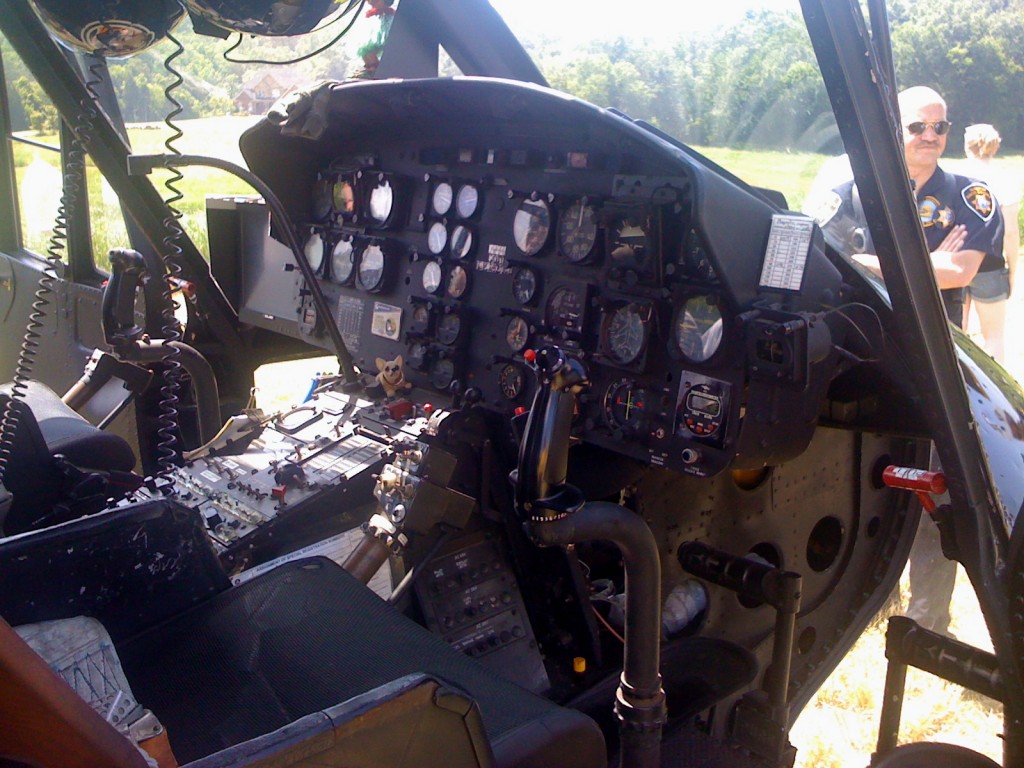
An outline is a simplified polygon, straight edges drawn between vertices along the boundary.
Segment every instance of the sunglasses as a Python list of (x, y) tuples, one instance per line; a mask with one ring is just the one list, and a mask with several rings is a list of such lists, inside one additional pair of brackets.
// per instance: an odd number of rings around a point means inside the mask
[(952, 125), (949, 121), (943, 120), (932, 122), (917, 121), (906, 125), (906, 130), (911, 134), (917, 136), (922, 135), (928, 127), (932, 128), (938, 136), (943, 136), (948, 132)]

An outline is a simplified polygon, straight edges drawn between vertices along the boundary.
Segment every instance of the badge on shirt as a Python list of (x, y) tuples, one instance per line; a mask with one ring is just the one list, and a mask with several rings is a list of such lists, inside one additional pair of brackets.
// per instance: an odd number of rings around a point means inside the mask
[(993, 217), (995, 210), (995, 202), (991, 192), (984, 184), (977, 182), (972, 182), (962, 189), (961, 194), (964, 201), (970, 209), (976, 213), (985, 223), (989, 222)]
[(948, 207), (942, 207), (938, 199), (931, 196), (927, 196), (918, 202), (918, 208), (920, 221), (923, 228), (929, 228), (935, 226), (947, 229), (953, 225), (953, 210)]

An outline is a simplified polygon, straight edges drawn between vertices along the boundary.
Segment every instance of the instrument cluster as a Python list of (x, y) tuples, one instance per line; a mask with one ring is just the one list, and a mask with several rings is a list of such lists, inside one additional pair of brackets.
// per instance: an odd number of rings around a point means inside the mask
[[(647, 462), (704, 477), (723, 470), (735, 455), (747, 366), (739, 315), (753, 295), (773, 209), (619, 116), (545, 90), (506, 82), (458, 80), (361, 84), (332, 91), (334, 124), (318, 141), (284, 138), (264, 124), (241, 147), (251, 166), (273, 185), (295, 189), (294, 176), (281, 170), (289, 156), (308, 169), (304, 200), (291, 195), (289, 205), (303, 232), (305, 254), (334, 316), (318, 318), (307, 289), (299, 289), (298, 330), (309, 342), (329, 348), (323, 323), (337, 323), (358, 367), (373, 375), (385, 361), (400, 361), (406, 379), (428, 399), (450, 394), (510, 417), (529, 408), (535, 388), (530, 351), (551, 343), (582, 359), (592, 379), (573, 428), (581, 439)], [(736, 223), (728, 208), (757, 216), (755, 223)], [(710, 193), (719, 196), (718, 205), (704, 203)]]

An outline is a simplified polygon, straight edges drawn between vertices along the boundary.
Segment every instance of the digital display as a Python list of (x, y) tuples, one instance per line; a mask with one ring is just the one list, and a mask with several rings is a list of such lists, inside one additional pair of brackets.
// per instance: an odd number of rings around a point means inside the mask
[(721, 403), (720, 399), (707, 396), (697, 392), (690, 392), (687, 398), (687, 407), (694, 412), (711, 417), (717, 416), (721, 410)]

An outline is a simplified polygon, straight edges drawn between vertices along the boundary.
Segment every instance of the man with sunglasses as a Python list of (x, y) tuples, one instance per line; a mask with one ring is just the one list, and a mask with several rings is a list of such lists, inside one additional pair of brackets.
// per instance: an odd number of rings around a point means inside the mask
[[(1003, 229), (1002, 219), (992, 194), (984, 182), (944, 171), (937, 163), (945, 151), (950, 124), (946, 116), (946, 103), (932, 88), (917, 86), (902, 91), (899, 95), (905, 161), (914, 190), (919, 216), (946, 311), (951, 322), (962, 327), (965, 289), (980, 269), (1001, 268)], [(852, 180), (835, 188), (828, 200), (816, 206), (816, 217), (830, 239), (860, 263), (880, 275), (877, 257), (871, 255), (873, 250), (856, 187)]]
[[(1002, 268), (1003, 226), (1000, 210), (987, 186), (982, 181), (944, 171), (938, 164), (945, 150), (949, 128), (946, 105), (941, 96), (931, 88), (917, 86), (898, 94), (905, 160), (938, 285), (949, 320), (962, 327), (965, 289), (980, 269)], [(928, 629), (948, 634), (951, 600), (957, 572), (956, 563), (943, 557), (936, 525), (924, 514), (910, 557), (910, 601), (906, 614)], [(832, 190), (831, 197), (816, 206), (816, 217), (832, 244), (880, 275), (877, 257), (871, 255), (873, 248), (855, 184), (849, 181)]]

